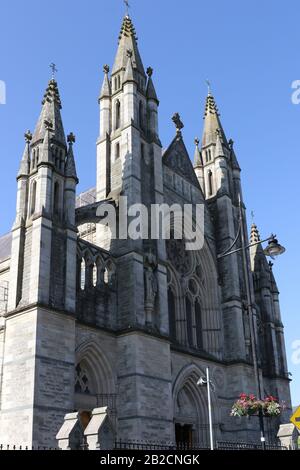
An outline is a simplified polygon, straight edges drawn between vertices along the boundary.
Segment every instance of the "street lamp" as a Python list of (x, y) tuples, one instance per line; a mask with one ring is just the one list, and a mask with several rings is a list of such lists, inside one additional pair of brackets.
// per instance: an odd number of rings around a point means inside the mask
[(210, 380), (209, 373), (209, 369), (207, 366), (206, 371), (206, 377), (200, 377), (200, 378), (197, 383), (198, 386), (207, 386), (208, 404), (209, 423), (210, 439), (210, 449), (214, 451), (213, 431), (212, 414), (211, 399), (211, 395), (210, 391), (211, 387), (214, 391), (214, 386), (212, 382)]
[[(262, 400), (263, 396), (262, 386), (260, 378), (257, 356), (257, 348), (255, 330), (254, 316), (252, 306), (252, 288), (250, 280), (250, 275), (248, 255), (248, 251), (251, 247), (268, 241), (268, 246), (264, 250), (264, 254), (273, 258), (285, 252), (285, 248), (278, 243), (276, 236), (272, 234), (271, 236), (265, 239), (249, 244), (246, 241), (246, 225), (240, 194), (239, 197), (239, 225), (237, 234), (232, 244), (225, 252), (218, 255), (217, 258), (220, 259), (238, 252), (242, 252), (243, 266), (243, 271), (246, 289), (247, 305), (247, 309), (249, 318), (250, 334), (250, 338), (254, 371), (258, 399)], [(265, 439), (263, 415), (261, 410), (259, 416), (261, 440), (263, 449), (265, 449)], [(241, 244), (240, 248), (233, 249), (240, 238)]]

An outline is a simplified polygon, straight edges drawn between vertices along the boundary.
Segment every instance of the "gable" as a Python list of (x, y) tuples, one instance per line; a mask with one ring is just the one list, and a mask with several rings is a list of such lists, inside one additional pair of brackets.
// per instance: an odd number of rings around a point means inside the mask
[(168, 167), (198, 188), (200, 188), (200, 186), (186, 148), (181, 136), (177, 137), (177, 135), (168, 148), (165, 152), (163, 156), (163, 163)]

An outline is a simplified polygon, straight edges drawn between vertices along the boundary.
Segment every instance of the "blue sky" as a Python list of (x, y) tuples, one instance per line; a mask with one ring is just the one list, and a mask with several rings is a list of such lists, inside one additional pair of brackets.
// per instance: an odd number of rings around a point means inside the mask
[[(131, 13), (139, 39), (139, 45), (145, 67), (151, 65), (154, 69), (154, 81), (160, 101), (160, 132), (163, 146), (167, 146), (175, 134), (171, 117), (174, 112), (179, 112), (184, 123), (184, 139), (192, 156), (194, 137), (202, 132), (204, 104), (207, 90), (205, 79), (210, 79), (227, 137), (233, 139), (242, 171), (244, 194), (250, 223), (250, 210), (255, 211), (255, 220), (263, 237), (275, 232), (288, 251), (275, 262), (274, 270), (281, 293), (281, 307), (285, 330), (289, 369), (293, 375), (292, 391), (294, 404), (300, 404), (300, 365), (292, 362), (292, 343), (300, 338), (299, 308), (297, 299), (300, 274), (300, 258), (298, 247), (300, 236), (299, 207), (300, 107), (291, 102), (292, 82), (300, 78), (299, 48), (300, 38), (299, 23), (300, 3), (292, 0), (285, 2), (263, 1), (217, 0), (208, 2), (201, 0), (131, 0)], [(1, 0), (0, 13), (1, 17), (0, 40), (1, 48), (0, 77), (7, 85), (7, 105), (0, 105), (0, 153), (1, 163), (0, 202), (0, 234), (9, 231), (15, 214), (16, 182), (15, 177), (24, 146), (23, 134), (27, 128), (33, 130), (40, 110), (40, 103), (50, 75), (49, 64), (54, 61), (59, 69), (57, 77), (63, 103), (63, 117), (66, 132), (73, 131), (77, 137), (75, 149), (81, 191), (95, 184), (95, 143), (99, 127), (97, 99), (102, 80), (102, 66), (106, 63), (112, 65), (124, 9), (123, 0), (91, 0), (84, 2), (77, 0), (52, 0), (51, 3), (39, 0)]]

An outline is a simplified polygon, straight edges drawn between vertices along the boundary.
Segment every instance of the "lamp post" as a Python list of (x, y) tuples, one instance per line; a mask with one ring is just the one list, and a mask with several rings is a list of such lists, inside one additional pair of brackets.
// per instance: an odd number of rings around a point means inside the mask
[(206, 377), (200, 377), (200, 378), (197, 383), (198, 386), (202, 386), (206, 385), (207, 386), (208, 404), (209, 424), (210, 440), (210, 450), (214, 450), (213, 429), (212, 417), (211, 396), (211, 391), (210, 393), (211, 386), (214, 390), (214, 386), (213, 384), (210, 380), (209, 373), (209, 369), (207, 366), (206, 371)]
[[(252, 288), (250, 280), (250, 274), (248, 258), (248, 250), (253, 246), (266, 242), (268, 242), (268, 246), (264, 250), (264, 254), (273, 258), (285, 252), (285, 248), (278, 243), (276, 236), (272, 234), (270, 237), (260, 241), (248, 244), (246, 240), (246, 226), (244, 214), (242, 206), (241, 198), (239, 195), (239, 227), (236, 237), (230, 247), (225, 252), (218, 255), (217, 258), (220, 259), (238, 252), (242, 252), (243, 270), (246, 290), (247, 306), (247, 310), (249, 319), (250, 333), (250, 338), (254, 371), (258, 399), (263, 399), (263, 392), (260, 377), (257, 353), (257, 345), (255, 331), (255, 317), (253, 313), (252, 302)], [(263, 449), (265, 449), (265, 439), (263, 414), (260, 410), (259, 415), (261, 441)], [(238, 248), (233, 249), (240, 238), (241, 246)]]

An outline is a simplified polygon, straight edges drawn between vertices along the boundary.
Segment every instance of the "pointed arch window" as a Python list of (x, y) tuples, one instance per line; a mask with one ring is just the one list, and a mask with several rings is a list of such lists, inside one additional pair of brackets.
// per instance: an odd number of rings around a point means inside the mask
[(80, 287), (82, 291), (85, 289), (86, 283), (86, 263), (84, 258), (82, 258), (80, 268)]
[(143, 103), (140, 99), (139, 104), (139, 126), (142, 131), (144, 128), (144, 108)]
[(119, 100), (116, 100), (115, 107), (115, 129), (119, 129), (120, 128), (121, 114), (121, 104)]
[(115, 150), (115, 160), (116, 160), (120, 158), (120, 143), (118, 143), (120, 142), (116, 143)]
[(59, 210), (59, 206), (60, 190), (59, 183), (56, 181), (54, 185), (54, 212), (57, 214)]
[(210, 169), (208, 172), (208, 186), (209, 196), (212, 196), (213, 192), (213, 177), (212, 172)]
[(203, 334), (202, 327), (203, 329), (202, 322), (202, 316), (201, 305), (199, 299), (196, 299), (195, 306), (195, 316), (196, 330), (197, 348), (201, 350), (203, 349)]
[(30, 209), (30, 213), (32, 216), (35, 212), (36, 208), (36, 193), (37, 185), (36, 181), (33, 181), (31, 188), (31, 200)]

